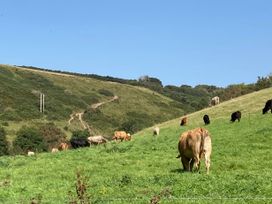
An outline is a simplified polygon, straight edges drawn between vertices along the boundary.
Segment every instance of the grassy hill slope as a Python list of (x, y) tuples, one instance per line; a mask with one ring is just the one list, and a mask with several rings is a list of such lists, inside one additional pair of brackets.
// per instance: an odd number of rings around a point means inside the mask
[[(67, 203), (76, 197), (76, 172), (80, 172), (87, 184), (87, 193), (92, 203), (148, 203), (153, 198), (159, 200), (163, 203), (272, 203), (272, 177), (272, 162), (271, 157), (272, 135), (272, 113), (262, 115), (261, 111), (266, 100), (272, 98), (272, 89), (270, 88), (234, 99), (216, 106), (189, 115), (189, 124), (185, 127), (179, 127), (179, 119), (177, 119), (161, 124), (161, 133), (157, 138), (153, 138), (150, 127), (133, 136), (133, 140), (129, 142), (117, 143), (110, 143), (100, 146), (57, 153), (58, 154), (43, 153), (33, 157), (17, 156), (0, 158), (0, 203), (28, 203), (34, 199), (39, 200), (43, 203)], [(202, 161), (200, 173), (183, 173), (180, 169), (181, 165), (180, 160), (175, 158), (178, 154), (177, 145), (180, 134), (188, 129), (203, 126), (202, 116), (209, 113), (211, 120), (211, 124), (205, 127), (211, 132), (213, 148), (211, 163), (211, 170), (210, 175), (206, 175), (204, 166)], [(230, 123), (230, 113), (239, 109), (242, 113), (241, 122)]]
[[(78, 119), (73, 120), (70, 126), (68, 123), (71, 114), (85, 111), (83, 118), (93, 129), (93, 134), (102, 134), (108, 136), (112, 135), (114, 130), (120, 129), (127, 124), (131, 125), (130, 129), (136, 131), (160, 122), (168, 120), (176, 117), (183, 113), (179, 103), (147, 89), (128, 85), (97, 80), (95, 79), (63, 74), (21, 68), (3, 65), (0, 65), (0, 122), (8, 121), (9, 125), (7, 128), (9, 136), (13, 138), (15, 130), (19, 129), (22, 125), (37, 124), (48, 122), (54, 122), (61, 128), (71, 130), (83, 128)], [(45, 114), (39, 112), (39, 93), (45, 93)], [(101, 106), (95, 110), (91, 108), (92, 104), (108, 101), (114, 96), (118, 96), (119, 99)]]

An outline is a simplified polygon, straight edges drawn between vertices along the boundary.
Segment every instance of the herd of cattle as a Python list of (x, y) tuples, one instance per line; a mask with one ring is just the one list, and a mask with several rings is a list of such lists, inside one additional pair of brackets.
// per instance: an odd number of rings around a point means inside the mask
[[(71, 149), (69, 148), (75, 149), (83, 147), (89, 147), (92, 145), (97, 145), (105, 143), (109, 142), (108, 141), (106, 138), (100, 135), (96, 136), (91, 136), (87, 138), (70, 138), (72, 139), (68, 142), (61, 142), (57, 147), (53, 147), (51, 150), (52, 153), (56, 153), (57, 152), (66, 150)], [(129, 141), (131, 140), (131, 136), (130, 134), (125, 132), (126, 131), (115, 131), (112, 140), (116, 141), (120, 140), (121, 141)], [(35, 152), (29, 150), (27, 153), (28, 156), (32, 156), (35, 155)]]
[[(200, 166), (200, 160), (204, 157), (207, 174), (209, 173), (210, 163), (210, 158), (212, 150), (212, 146), (211, 137), (208, 131), (204, 128), (198, 128), (191, 130), (187, 131), (181, 134), (178, 144), (179, 155), (176, 157), (181, 159), (182, 166), (184, 171), (193, 171), (193, 169), (198, 171)], [(70, 144), (64, 143), (59, 144), (59, 146), (55, 148), (52, 148), (52, 153), (69, 149), (71, 147), (74, 149), (82, 147), (88, 147), (91, 145), (96, 145), (106, 143), (109, 141), (103, 136), (91, 136), (87, 138), (73, 138), (70, 140)], [(128, 141), (132, 140), (130, 134), (123, 131), (115, 131), (112, 140)], [(239, 123), (242, 115), (240, 111), (232, 112), (230, 121), (234, 123), (237, 119)], [(272, 99), (266, 102), (265, 106), (262, 111), (265, 115), (270, 109), (272, 114)], [(209, 117), (206, 113), (203, 117), (204, 124), (207, 125), (211, 122)], [(156, 136), (160, 134), (160, 127), (153, 127), (153, 136)], [(185, 126), (188, 122), (188, 117), (181, 118), (180, 126)], [(217, 105), (219, 102), (219, 98), (212, 98), (212, 105)], [(28, 151), (28, 157), (36, 154), (31, 151)]]
[[(212, 148), (211, 138), (209, 133), (207, 129), (201, 128), (195, 128), (197, 129), (187, 131), (183, 133), (180, 137), (178, 145), (179, 154), (176, 158), (181, 158), (181, 162), (184, 170), (185, 171), (199, 170), (200, 165), (200, 161), (204, 156), (207, 174), (209, 173), (210, 163), (210, 159)], [(242, 115), (240, 111), (232, 112), (230, 121), (234, 123), (237, 119), (239, 123)], [(262, 111), (265, 115), (270, 109), (272, 114), (272, 99), (266, 102), (265, 106)], [(203, 120), (206, 125), (210, 124), (210, 119), (208, 115), (204, 115)], [(181, 119), (180, 125), (182, 126), (186, 125), (188, 120), (187, 117)]]

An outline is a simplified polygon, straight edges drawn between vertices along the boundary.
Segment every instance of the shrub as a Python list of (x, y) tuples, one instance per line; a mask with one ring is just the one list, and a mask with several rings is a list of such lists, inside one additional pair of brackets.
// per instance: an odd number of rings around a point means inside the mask
[(77, 130), (72, 132), (72, 138), (85, 138), (89, 137), (89, 133), (87, 129), (83, 130)]
[(0, 156), (7, 155), (8, 153), (8, 143), (6, 137), (6, 133), (3, 127), (0, 127)]
[(38, 129), (33, 127), (28, 127), (24, 126), (17, 132), (17, 136), (13, 144), (15, 153), (21, 153), (29, 151), (27, 150), (37, 151), (39, 152), (47, 150), (47, 145), (42, 135)]
[(127, 132), (132, 134), (136, 132), (138, 132), (136, 131), (140, 128), (137, 126), (139, 126), (137, 122), (135, 121), (134, 121), (131, 120), (127, 121), (121, 124), (121, 127), (118, 129), (123, 130)]
[(118, 128), (121, 130), (123, 130), (131, 134), (132, 134), (146, 127), (151, 126), (155, 123), (154, 122), (152, 118), (152, 116), (150, 116), (144, 113), (138, 112), (128, 112), (127, 114), (126, 121), (122, 123), (120, 127)]
[(66, 139), (66, 135), (53, 123), (47, 123), (39, 128), (40, 133), (41, 133), (46, 144), (48, 148), (48, 150), (50, 150), (54, 147), (57, 147), (59, 143), (64, 142)]
[(65, 126), (63, 129), (66, 131), (70, 130), (69, 129), (68, 126)]
[(3, 126), (9, 126), (9, 123), (5, 121), (5, 122), (2, 123)]

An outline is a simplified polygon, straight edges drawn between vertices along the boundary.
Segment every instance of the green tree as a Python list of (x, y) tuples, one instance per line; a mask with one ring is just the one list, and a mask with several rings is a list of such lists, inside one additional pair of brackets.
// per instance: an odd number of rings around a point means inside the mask
[(41, 133), (38, 129), (33, 127), (28, 127), (24, 126), (17, 132), (17, 136), (13, 144), (15, 153), (26, 153), (28, 150), (42, 152), (40, 151), (44, 151), (48, 150), (47, 145)]
[(89, 137), (89, 133), (87, 129), (83, 130), (76, 130), (72, 132), (72, 138), (85, 138)]
[(53, 147), (57, 147), (61, 142), (65, 142), (66, 140), (66, 135), (62, 132), (60, 128), (59, 128), (53, 123), (49, 123), (42, 125), (39, 129), (39, 130), (41, 134), (42, 135), (47, 147), (49, 148), (48, 150), (52, 149)]
[(0, 156), (7, 155), (8, 153), (8, 143), (6, 137), (6, 133), (3, 127), (0, 127)]

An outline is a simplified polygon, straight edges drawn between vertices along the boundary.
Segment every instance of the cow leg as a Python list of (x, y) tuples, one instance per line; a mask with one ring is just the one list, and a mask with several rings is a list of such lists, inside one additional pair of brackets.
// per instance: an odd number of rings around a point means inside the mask
[(191, 158), (189, 162), (189, 171), (192, 171), (194, 166), (194, 162), (195, 162), (193, 158)]
[(209, 174), (210, 162), (210, 155), (208, 155), (205, 151), (204, 153), (205, 158), (205, 162), (206, 170), (207, 174)]
[(195, 166), (196, 171), (199, 171), (200, 163), (200, 159), (198, 155), (194, 157), (194, 164), (193, 162), (194, 165), (192, 166)]
[(189, 163), (189, 159), (184, 156), (182, 157), (181, 158), (181, 163), (182, 161), (184, 171), (190, 171)]

